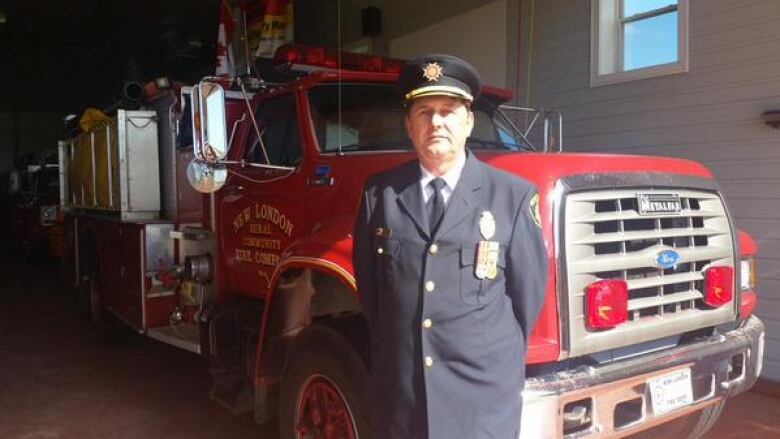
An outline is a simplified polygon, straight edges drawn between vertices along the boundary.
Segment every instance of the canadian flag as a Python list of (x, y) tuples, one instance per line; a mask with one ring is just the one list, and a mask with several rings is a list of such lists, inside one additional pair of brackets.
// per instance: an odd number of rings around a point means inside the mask
[(215, 74), (218, 76), (226, 76), (233, 77), (235, 74), (235, 59), (233, 53), (232, 43), (236, 27), (236, 23), (227, 0), (221, 0), (219, 28), (218, 29), (218, 40), (216, 48), (216, 63)]

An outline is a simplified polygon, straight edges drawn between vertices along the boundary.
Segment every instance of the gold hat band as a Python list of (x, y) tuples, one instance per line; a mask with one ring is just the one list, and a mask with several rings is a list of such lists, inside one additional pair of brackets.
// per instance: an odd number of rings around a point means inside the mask
[(447, 95), (465, 99), (469, 101), (473, 101), (473, 97), (472, 95), (457, 87), (449, 86), (436, 85), (434, 86), (426, 86), (411, 91), (405, 95), (405, 99), (409, 100), (430, 95)]

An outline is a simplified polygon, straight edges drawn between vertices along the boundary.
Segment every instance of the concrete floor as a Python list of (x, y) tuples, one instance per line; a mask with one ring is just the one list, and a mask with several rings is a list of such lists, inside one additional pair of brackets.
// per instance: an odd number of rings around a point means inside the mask
[[(35, 268), (21, 264), (0, 248), (0, 397), (0, 439), (164, 438), (169, 439), (249, 438), (260, 439), (278, 437), (274, 426), (256, 426), (250, 415), (234, 417), (209, 400), (207, 383), (209, 378), (205, 362), (196, 355), (138, 336), (114, 346), (105, 346), (97, 341), (76, 309), (68, 289), (58, 278), (55, 267)], [(731, 401), (716, 428), (707, 439), (780, 438), (780, 399), (749, 392)]]

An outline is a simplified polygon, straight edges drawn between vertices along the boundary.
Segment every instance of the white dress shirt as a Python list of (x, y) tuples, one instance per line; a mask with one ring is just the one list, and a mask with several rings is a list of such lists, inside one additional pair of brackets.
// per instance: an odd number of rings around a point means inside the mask
[[(445, 181), (446, 185), (441, 190), (443, 199), (446, 206), (457, 184), (466, 161), (466, 153), (464, 152), (459, 159), (450, 170), (440, 177)], [(429, 184), (436, 176), (429, 171), (420, 162), (421, 176), (420, 182), (424, 203), (427, 203), (430, 198), (433, 194), (434, 190)]]

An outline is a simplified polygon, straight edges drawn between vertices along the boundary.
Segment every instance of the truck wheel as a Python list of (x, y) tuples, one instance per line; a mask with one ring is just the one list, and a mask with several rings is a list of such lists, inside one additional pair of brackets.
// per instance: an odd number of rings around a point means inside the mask
[(280, 437), (284, 439), (365, 439), (370, 437), (369, 400), (368, 395), (369, 375), (360, 357), (338, 333), (326, 327), (312, 327), (299, 336), (288, 358), (282, 376), (279, 403), (279, 423)]
[(701, 410), (674, 420), (630, 437), (632, 439), (698, 439), (705, 435), (716, 423), (725, 405), (725, 401), (720, 401)]
[(103, 304), (103, 295), (100, 286), (100, 276), (98, 271), (94, 269), (89, 276), (85, 284), (86, 294), (85, 300), (88, 307), (87, 311), (87, 315), (94, 330), (100, 340), (108, 343), (121, 341), (124, 338), (125, 332), (118, 321), (106, 310)]
[(713, 427), (719, 418), (725, 405), (725, 401), (721, 401), (705, 408), (700, 412), (689, 415), (692, 421), (696, 420), (691, 430), (686, 439), (697, 439), (701, 437)]

